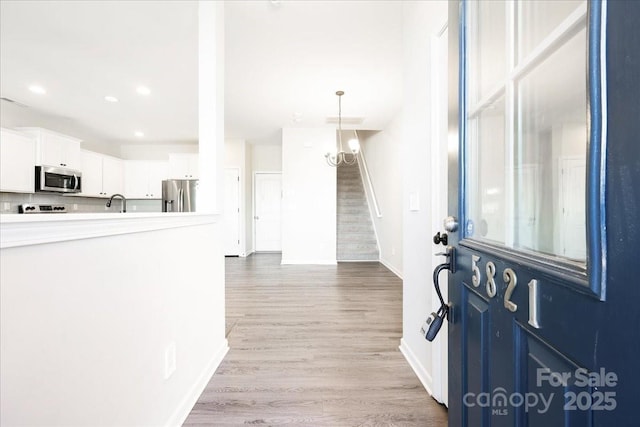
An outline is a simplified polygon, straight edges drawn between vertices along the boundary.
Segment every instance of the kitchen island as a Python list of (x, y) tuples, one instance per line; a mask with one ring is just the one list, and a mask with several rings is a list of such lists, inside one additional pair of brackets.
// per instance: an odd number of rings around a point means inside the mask
[(0, 405), (3, 409), (0, 418), (1, 425), (44, 425), (54, 419), (65, 425), (180, 425), (228, 350), (224, 332), (224, 259), (221, 246), (222, 234), (219, 215), (195, 213), (123, 213), (77, 214), (66, 213), (47, 215), (0, 214)]

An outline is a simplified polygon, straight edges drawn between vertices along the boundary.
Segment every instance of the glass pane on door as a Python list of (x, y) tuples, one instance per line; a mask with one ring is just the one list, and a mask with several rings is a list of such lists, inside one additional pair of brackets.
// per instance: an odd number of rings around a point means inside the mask
[(514, 185), (515, 221), (514, 246), (579, 261), (586, 260), (586, 195), (585, 190), (586, 170), (587, 134), (586, 30), (582, 30), (524, 77), (517, 83), (516, 122), (517, 135), (514, 153)]
[(504, 86), (504, 81), (506, 73), (506, 60), (507, 56), (505, 51), (506, 41), (506, 2), (502, 1), (469, 2), (470, 13), (478, 18), (470, 20), (474, 25), (470, 30), (468, 50), (470, 65), (476, 72), (470, 75), (469, 88), (470, 101), (472, 106), (491, 94), (494, 90)]
[(506, 209), (505, 198), (506, 194), (505, 189), (506, 164), (505, 157), (505, 101), (503, 96), (481, 111), (471, 122), (469, 128), (469, 162), (470, 168), (469, 175), (467, 234), (480, 239), (505, 244), (505, 219)]
[(573, 12), (585, 1), (583, 0), (537, 0), (533, 1), (523, 1), (515, 2), (517, 14), (517, 23), (516, 28), (518, 44), (517, 45), (517, 56), (520, 60), (525, 57)]
[[(467, 105), (466, 150), (467, 173), (465, 177), (466, 207), (465, 237), (541, 256), (557, 257), (583, 265), (586, 261), (586, 158), (588, 138), (587, 105), (587, 40), (584, 2), (519, 2), (515, 8), (505, 8), (506, 2), (468, 2), (469, 16), (478, 20), (469, 22), (468, 45), (469, 53), (467, 91), (470, 99)], [(494, 51), (504, 38), (506, 11), (517, 13), (513, 18), (518, 36), (507, 40), (501, 54)], [(517, 52), (519, 48), (521, 53), (530, 51), (525, 62), (507, 71), (504, 52)], [(553, 50), (535, 52), (535, 47), (547, 37), (554, 37)], [(575, 11), (584, 15), (570, 15)]]

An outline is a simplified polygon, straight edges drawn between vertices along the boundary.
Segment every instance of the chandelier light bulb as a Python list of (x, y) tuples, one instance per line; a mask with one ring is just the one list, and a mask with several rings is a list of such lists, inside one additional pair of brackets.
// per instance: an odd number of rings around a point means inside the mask
[(349, 140), (348, 143), (349, 148), (353, 154), (357, 154), (360, 150), (360, 146), (359, 142), (357, 138), (353, 138)]

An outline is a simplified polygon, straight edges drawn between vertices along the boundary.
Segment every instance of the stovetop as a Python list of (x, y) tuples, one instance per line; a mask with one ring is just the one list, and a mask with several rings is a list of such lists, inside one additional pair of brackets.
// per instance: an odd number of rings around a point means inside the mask
[(65, 205), (39, 204), (23, 204), (19, 206), (19, 214), (45, 214), (64, 213), (68, 212)]

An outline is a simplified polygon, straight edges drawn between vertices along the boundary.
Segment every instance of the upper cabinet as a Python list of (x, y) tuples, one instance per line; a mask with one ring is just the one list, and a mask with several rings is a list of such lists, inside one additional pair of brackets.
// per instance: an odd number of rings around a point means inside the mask
[(0, 191), (5, 192), (23, 192), (30, 193), (34, 192), (35, 160), (36, 144), (34, 139), (28, 136), (17, 132), (2, 128), (0, 131)]
[(167, 179), (169, 165), (167, 161), (153, 161), (127, 160), (124, 163), (125, 197), (132, 199), (160, 199), (162, 190), (162, 180)]
[(81, 140), (42, 128), (17, 128), (22, 132), (34, 137), (36, 141), (36, 152), (35, 159), (36, 165), (42, 165), (63, 167), (77, 170), (81, 170), (81, 163), (80, 144)]
[(172, 153), (174, 154), (169, 154), (169, 178), (174, 179), (198, 179), (199, 154)]
[(77, 195), (92, 197), (107, 197), (116, 193), (122, 193), (123, 189), (123, 161), (117, 158), (81, 149), (82, 192)]

